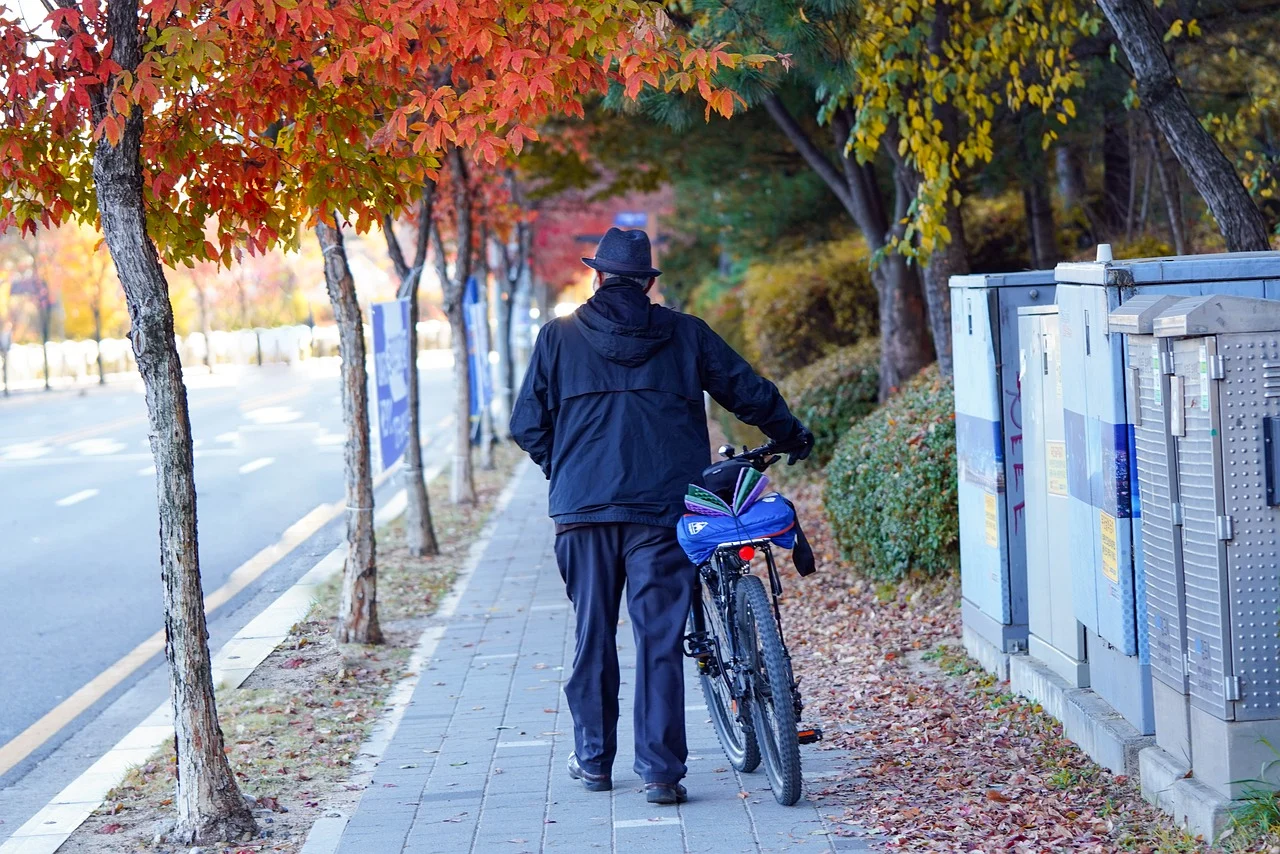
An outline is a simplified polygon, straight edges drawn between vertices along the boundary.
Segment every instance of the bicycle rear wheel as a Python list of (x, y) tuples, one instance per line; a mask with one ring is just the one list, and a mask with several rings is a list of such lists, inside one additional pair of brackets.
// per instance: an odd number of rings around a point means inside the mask
[(747, 575), (738, 580), (736, 618), (740, 649), (754, 669), (749, 705), (756, 736), (775, 798), (783, 806), (795, 805), (801, 795), (801, 771), (793, 691), (793, 676), (767, 594), (759, 577)]
[[(702, 622), (712, 639), (710, 660), (698, 663), (698, 674), (707, 708), (719, 741), (729, 762), (735, 770), (747, 773), (755, 771), (761, 762), (760, 750), (754, 732), (744, 728), (739, 717), (749, 720), (749, 711), (739, 708), (729, 688), (733, 675), (728, 672), (720, 656), (729, 654), (731, 644), (722, 613), (716, 603), (712, 592), (706, 584), (698, 584), (702, 596), (692, 603), (693, 609), (702, 609)], [(692, 613), (690, 620), (691, 630), (694, 624)]]

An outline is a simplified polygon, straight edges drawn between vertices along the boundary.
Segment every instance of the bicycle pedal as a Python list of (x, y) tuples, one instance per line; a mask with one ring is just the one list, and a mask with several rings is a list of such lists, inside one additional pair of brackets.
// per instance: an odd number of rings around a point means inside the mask
[(797, 730), (797, 736), (799, 744), (809, 744), (821, 741), (823, 737), (821, 729), (817, 727), (811, 727)]

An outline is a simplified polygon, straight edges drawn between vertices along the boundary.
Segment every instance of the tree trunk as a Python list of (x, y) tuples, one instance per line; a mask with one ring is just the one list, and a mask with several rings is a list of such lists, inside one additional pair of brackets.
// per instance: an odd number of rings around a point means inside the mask
[(1079, 153), (1069, 145), (1062, 145), (1055, 150), (1056, 171), (1059, 193), (1061, 197), (1064, 211), (1069, 215), (1084, 203), (1086, 192), (1086, 183)]
[[(206, 843), (237, 840), (256, 831), (255, 822), (239, 790), (227, 758), (216, 709), (199, 566), (193, 452), (187, 397), (174, 335), (174, 319), (163, 269), (147, 229), (140, 150), (144, 114), (135, 107), (127, 118), (121, 140), (114, 146), (103, 136), (94, 147), (93, 172), (102, 230), (124, 292), (131, 321), (130, 338), (145, 389), (150, 441), (156, 469), (161, 576), (164, 587), (165, 654), (169, 665), (177, 763), (177, 836), (185, 842)], [(107, 35), (113, 42), (112, 60), (126, 71), (135, 71), (141, 59), (141, 32), (137, 0), (115, 0), (107, 8)], [(101, 93), (92, 102), (95, 123), (107, 117), (107, 101)]]
[(1056, 228), (1044, 160), (1037, 157), (1030, 164), (1031, 173), (1027, 176), (1023, 189), (1024, 208), (1028, 224), (1033, 268), (1039, 270), (1052, 269), (1059, 259)]
[(104, 360), (101, 351), (102, 334), (101, 311), (101, 298), (99, 294), (97, 305), (96, 303), (92, 310), (94, 321), (94, 338), (96, 346), (96, 359), (100, 385), (105, 385), (105, 375)]
[(322, 220), (317, 223), (315, 231), (323, 253), (325, 280), (339, 333), (342, 386), (343, 419), (346, 432), (345, 455), (347, 540), (348, 550), (344, 571), (337, 638), (342, 643), (378, 644), (384, 641), (378, 620), (376, 592), (376, 560), (366, 354), (361, 313), (340, 227)]
[[(39, 317), (41, 329), (44, 382), (44, 390), (49, 391), (51, 387), (50, 367), (48, 349), (50, 334), (52, 307), (46, 307), (42, 304), (39, 309)], [(42, 295), (41, 300), (46, 299)]]
[(451, 333), (451, 344), (454, 364), (455, 408), (456, 418), (454, 463), (451, 480), (450, 497), (452, 504), (471, 504), (476, 500), (472, 467), (470, 413), (472, 404), (469, 353), (462, 301), (458, 298), (447, 310)]
[(1150, 140), (1151, 157), (1155, 164), (1161, 188), (1161, 192), (1164, 197), (1172, 242), (1175, 250), (1175, 254), (1181, 256), (1187, 254), (1188, 250), (1185, 234), (1180, 185), (1177, 171), (1166, 157), (1163, 148), (1153, 134)]
[(421, 406), (417, 360), (418, 352), (417, 324), (419, 317), (419, 288), (432, 222), (435, 192), (434, 182), (429, 182), (424, 188), (419, 208), (418, 239), (415, 247), (414, 266), (408, 267), (393, 229), (393, 221), (389, 215), (384, 218), (383, 228), (392, 262), (401, 278), (399, 297), (409, 300), (408, 419), (408, 436), (403, 473), (407, 499), (405, 518), (406, 547), (415, 557), (439, 554), (439, 545), (435, 534), (426, 484), (424, 479), (421, 440)]
[(1164, 50), (1162, 38), (1154, 23), (1144, 0), (1098, 0), (1132, 66), (1142, 104), (1156, 124), (1213, 215), (1230, 251), (1263, 251), (1271, 248), (1265, 220), (1242, 183), (1238, 174), (1193, 112), (1178, 81), (1172, 65)]
[(935, 250), (928, 260), (923, 271), (925, 300), (934, 347), (940, 371), (947, 377), (953, 376), (950, 280), (952, 276), (969, 273), (968, 247), (961, 210), (958, 206), (947, 204), (945, 223), (951, 234), (951, 240)]
[(444, 308), (450, 323), (454, 367), (456, 436), (450, 494), (452, 504), (474, 504), (476, 500), (473, 474), (470, 419), (471, 403), (469, 348), (466, 331), (464, 298), (466, 286), (471, 273), (472, 253), (472, 194), (465, 159), (461, 150), (455, 147), (447, 154), (455, 208), (456, 248), (453, 275), (449, 277), (444, 252), (443, 241), (438, 228), (432, 230), (436, 253), (436, 261), (444, 293)]
[[(961, 209), (947, 198), (942, 221), (950, 235), (950, 240), (936, 248), (925, 263), (922, 280), (924, 298), (933, 345), (940, 371), (949, 378), (953, 372), (950, 278), (969, 271), (968, 250)], [(951, 3), (944, 0), (935, 4), (935, 14), (928, 41), (930, 55), (944, 60), (944, 47), (950, 36)], [(956, 151), (959, 143), (959, 125), (955, 107), (950, 103), (939, 103), (934, 113), (942, 125), (943, 138), (952, 154)], [(915, 187), (919, 185), (919, 174), (911, 169)]]
[(208, 297), (203, 286), (198, 284), (195, 288), (200, 316), (201, 329), (205, 344), (205, 361), (208, 371), (212, 374), (214, 365), (211, 341), (211, 326), (209, 318)]
[[(890, 227), (871, 164), (858, 164), (843, 154), (852, 119), (846, 110), (838, 110), (832, 122), (838, 168), (806, 132), (774, 92), (763, 98), (763, 105), (771, 118), (813, 170), (828, 186), (857, 225), (873, 255), (887, 248), (890, 235)], [(881, 348), (880, 395), (882, 400), (934, 358), (917, 270), (897, 252), (885, 251), (881, 260), (871, 272), (878, 294)], [(899, 180), (896, 190), (897, 209), (905, 212), (903, 189)]]
[[(504, 441), (510, 438), (509, 427), (513, 393), (512, 378), (513, 374), (512, 355), (512, 319), (516, 289), (520, 272), (518, 267), (513, 271), (514, 261), (509, 246), (500, 246), (503, 268), (496, 281), (496, 339), (495, 344), (498, 355), (498, 375), (495, 388), (498, 434)], [(517, 227), (517, 240), (522, 240), (523, 223)]]
[(1104, 112), (1102, 152), (1103, 156), (1103, 190), (1101, 220), (1109, 239), (1121, 236), (1125, 229), (1132, 180), (1128, 121), (1126, 108), (1119, 104), (1109, 104)]

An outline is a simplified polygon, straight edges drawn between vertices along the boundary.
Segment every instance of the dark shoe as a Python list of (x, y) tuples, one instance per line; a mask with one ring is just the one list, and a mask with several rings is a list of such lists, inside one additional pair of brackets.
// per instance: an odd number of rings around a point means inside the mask
[(687, 802), (687, 789), (681, 784), (647, 783), (645, 787), (647, 801), (652, 804), (671, 805)]
[(568, 762), (568, 772), (571, 777), (582, 781), (585, 788), (590, 791), (597, 792), (608, 791), (612, 789), (611, 777), (607, 774), (597, 774), (589, 772), (582, 768), (577, 759), (575, 754), (571, 753)]

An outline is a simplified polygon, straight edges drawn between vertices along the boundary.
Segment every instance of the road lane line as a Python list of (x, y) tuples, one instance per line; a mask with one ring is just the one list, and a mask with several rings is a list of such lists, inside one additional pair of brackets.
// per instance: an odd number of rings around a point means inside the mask
[(240, 466), (238, 470), (240, 474), (248, 474), (259, 470), (271, 465), (275, 462), (275, 458), (271, 457), (263, 457), (251, 461)]
[(59, 506), (65, 507), (74, 505), (91, 498), (99, 494), (99, 489), (86, 489), (63, 498), (55, 502)]
[[(132, 674), (154, 655), (163, 650), (163, 630), (157, 632), (55, 707), (8, 743), (0, 746), (0, 778)], [(207, 615), (233, 598), (295, 548), (344, 511), (346, 502), (319, 505), (287, 529), (279, 541), (263, 549), (235, 570), (221, 587), (205, 597), (205, 610)], [(398, 463), (374, 478), (374, 489), (378, 488), (401, 467)]]

